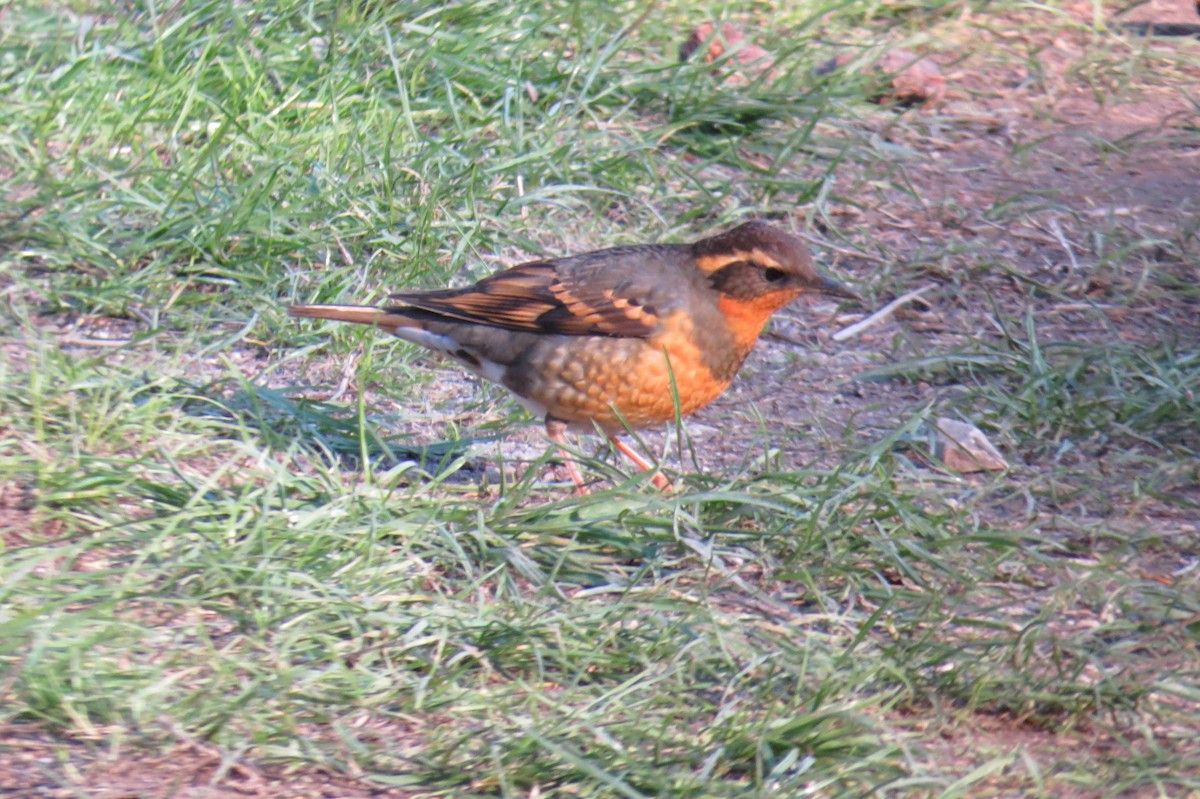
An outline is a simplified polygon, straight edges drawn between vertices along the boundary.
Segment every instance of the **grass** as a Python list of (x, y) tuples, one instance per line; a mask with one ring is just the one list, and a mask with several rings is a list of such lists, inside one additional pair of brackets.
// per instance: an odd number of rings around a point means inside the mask
[[(1167, 324), (1195, 303), (1195, 228), (1154, 233), (1078, 216), (1063, 223), (1110, 290), (1102, 305), (1159, 309), (1133, 339), (1119, 316), (1093, 308), (1069, 336), (1045, 304), (1079, 299), (1072, 283), (962, 239), (920, 239), (915, 252), (842, 223), (841, 208), (927, 191), (907, 165), (921, 140), (973, 136), (970, 120), (935, 123), (870, 108), (863, 76), (811, 77), (834, 41), (944, 42), (1009, 26), (1000, 15), (963, 23), (964, 3), (720, 6), (718, 17), (768, 19), (761, 42), (780, 57), (776, 83), (735, 87), (673, 57), (681, 32), (699, 20), (691, 4), (564, 4), (179, 3), (166, 8), (20, 2), (0, 10), (0, 85), (8, 118), (0, 134), (0, 673), (0, 777), (21, 789), (101, 791), (99, 763), (121, 763), (125, 789), (160, 796), (152, 753), (223, 785), (257, 773), (298, 790), (334, 774), (348, 795), (383, 788), (399, 796), (1186, 796), (1198, 791), (1196, 506), (1199, 366), (1194, 326)], [(504, 444), (525, 419), (498, 390), (466, 384), (407, 345), (361, 330), (295, 323), (282, 312), (291, 301), (372, 301), (394, 287), (472, 279), (523, 256), (701, 234), (753, 215), (796, 222), (868, 257), (846, 266), (881, 301), (933, 276), (944, 284), (943, 305), (994, 319), (990, 332), (948, 344), (903, 331), (864, 346), (859, 392), (930, 388), (873, 423), (888, 396), (846, 412), (847, 432), (761, 414), (761, 436), (717, 469), (685, 459), (667, 495), (581, 450), (601, 488), (583, 499), (541, 479), (550, 451)], [(916, 466), (896, 446), (927, 417), (948, 412), (976, 420), (1014, 460), (1011, 473), (964, 479)], [(1059, 9), (1040, 22), (1091, 38), (1083, 67), (1116, 95), (1167, 77), (1142, 73), (1154, 57), (1062, 20)], [(1063, 208), (1033, 193), (999, 196), (981, 217), (1012, 231)], [(31, 768), (18, 754), (35, 745), (59, 766)], [(987, 14), (1034, 12), (995, 3)]]

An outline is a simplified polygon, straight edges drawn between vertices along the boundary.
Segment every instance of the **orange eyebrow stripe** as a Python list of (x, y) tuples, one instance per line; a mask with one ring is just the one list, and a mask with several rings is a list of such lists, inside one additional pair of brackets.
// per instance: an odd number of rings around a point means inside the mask
[(723, 253), (698, 256), (695, 260), (696, 265), (703, 273), (710, 274), (730, 264), (738, 262), (749, 262), (762, 267), (780, 268), (778, 261), (760, 249), (756, 247), (752, 250), (734, 250)]
[(695, 259), (696, 266), (703, 272), (707, 274), (711, 274), (732, 263), (746, 259), (747, 254), (739, 251), (700, 256)]
[(749, 260), (758, 265), (764, 267), (781, 268), (781, 264), (775, 259), (766, 253), (756, 247), (750, 254)]

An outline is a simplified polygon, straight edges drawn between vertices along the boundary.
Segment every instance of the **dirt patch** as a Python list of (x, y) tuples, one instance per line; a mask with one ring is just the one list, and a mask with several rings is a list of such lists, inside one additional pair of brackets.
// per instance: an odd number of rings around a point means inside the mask
[[(837, 176), (842, 205), (830, 205), (846, 241), (872, 259), (832, 252), (830, 268), (868, 292), (878, 274), (903, 274), (898, 292), (932, 282), (934, 288), (914, 308), (844, 344), (826, 343), (823, 315), (799, 308), (782, 314), (752, 356), (734, 388), (695, 419), (701, 423), (741, 415), (751, 399), (773, 427), (802, 425), (819, 434), (799, 438), (788, 456), (794, 464), (818, 461), (824, 448), (845, 429), (863, 441), (879, 440), (937, 395), (929, 386), (901, 381), (854, 383), (854, 374), (897, 358), (950, 352), (980, 340), (998, 340), (1000, 334), (993, 310), (1018, 321), (1032, 314), (1040, 341), (1155, 345), (1200, 340), (1200, 240), (1200, 113), (1184, 87), (1200, 84), (1195, 60), (1178, 58), (1179, 47), (1200, 51), (1200, 43), (1172, 38), (1130, 44), (1147, 52), (1129, 58), (1162, 59), (1172, 67), (1156, 77), (1165, 83), (1106, 97), (1096, 86), (1096, 45), (1088, 31), (1046, 31), (1045, 19), (1016, 15), (1010, 19), (988, 18), (987, 32), (965, 27), (961, 35), (1020, 52), (1009, 63), (999, 62), (987, 46), (955, 65), (949, 99), (939, 113), (871, 118), (863, 131), (904, 155), (870, 165), (845, 164)], [(725, 425), (721, 436), (731, 450), (730, 438), (746, 425)], [(878, 294), (876, 306), (892, 297)]]
[[(974, 713), (966, 726), (958, 719), (947, 718), (942, 722), (930, 722), (924, 713), (908, 719), (900, 716), (897, 727), (914, 726), (922, 735), (924, 757), (940, 767), (954, 763), (965, 773), (982, 762), (1002, 763), (988, 780), (974, 788), (978, 791), (988, 787), (1001, 796), (1015, 795), (1004, 790), (1016, 774), (1026, 779), (1034, 775), (1039, 783), (1044, 782), (1050, 795), (1064, 799), (1087, 799), (1098, 795), (1098, 785), (1079, 785), (1077, 774), (1072, 774), (1081, 759), (1100, 763), (1129, 757), (1130, 744), (1093, 725), (1081, 724), (1065, 730), (1050, 730), (1003, 715)], [(1160, 795), (1153, 789), (1122, 791), (1122, 797), (1150, 797)], [(1062, 780), (1061, 774), (1072, 775), (1072, 780)], [(1103, 776), (1097, 775), (1097, 783), (1103, 783)]]
[[(3, 543), (3, 550), (19, 547), (55, 538), (62, 534), (64, 527), (60, 521), (43, 519), (36, 509), (31, 488), (19, 482), (0, 482), (0, 539)], [(1, 439), (4, 431), (0, 431)]]
[(1200, 23), (1197, 6), (1189, 0), (1138, 0), (1122, 4), (1114, 14), (1114, 20), (1118, 22), (1139, 22), (1193, 24)]
[(251, 765), (224, 751), (195, 740), (182, 741), (158, 751), (114, 751), (81, 741), (65, 741), (28, 726), (10, 725), (0, 729), (0, 795), (37, 799), (71, 799), (85, 794), (90, 799), (365, 799), (370, 796), (403, 799), (414, 794), (394, 789), (372, 786), (364, 782), (312, 768), (293, 772), (284, 766)]

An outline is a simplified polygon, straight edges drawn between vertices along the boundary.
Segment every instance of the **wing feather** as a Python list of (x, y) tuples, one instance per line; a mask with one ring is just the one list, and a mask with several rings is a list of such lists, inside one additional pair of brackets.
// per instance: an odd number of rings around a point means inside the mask
[(387, 308), (399, 312), (412, 308), (451, 319), (513, 330), (570, 335), (601, 335), (617, 337), (647, 337), (657, 329), (659, 319), (653, 306), (633, 296), (625, 296), (609, 287), (589, 286), (587, 282), (565, 276), (553, 261), (525, 263), (487, 278), (469, 288), (393, 294), (390, 299), (400, 304)]

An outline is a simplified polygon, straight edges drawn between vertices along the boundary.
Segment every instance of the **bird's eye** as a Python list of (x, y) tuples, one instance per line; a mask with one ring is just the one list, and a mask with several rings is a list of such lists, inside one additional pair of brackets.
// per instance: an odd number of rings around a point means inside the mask
[(764, 270), (764, 274), (767, 281), (774, 283), (784, 280), (787, 276), (785, 272), (781, 269), (773, 267), (769, 267)]

